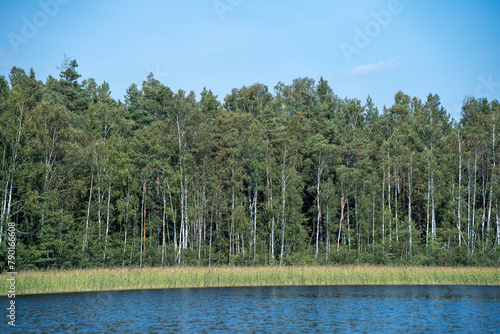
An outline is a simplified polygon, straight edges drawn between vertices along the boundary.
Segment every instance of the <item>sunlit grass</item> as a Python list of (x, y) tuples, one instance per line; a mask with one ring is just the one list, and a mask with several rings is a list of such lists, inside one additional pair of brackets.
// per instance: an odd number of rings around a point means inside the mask
[[(377, 266), (313, 266), (309, 267), (217, 267), (213, 268), (199, 267), (139, 268), (125, 268), (69, 270), (28, 271), (18, 273), (16, 280), (16, 294), (60, 293), (65, 292), (169, 288), (198, 287), (268, 286), (303, 285), (500, 285), (500, 268), (468, 267), (419, 267), (415, 266), (405, 267)], [(0, 295), (8, 295), (8, 274), (1, 274), (0, 279)]]

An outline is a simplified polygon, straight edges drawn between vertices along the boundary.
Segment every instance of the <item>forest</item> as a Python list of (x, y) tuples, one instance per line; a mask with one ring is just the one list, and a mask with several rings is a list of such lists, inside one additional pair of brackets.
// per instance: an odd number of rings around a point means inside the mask
[(279, 83), (272, 89), (260, 83), (233, 89), (221, 100), (205, 87), (198, 98), (194, 92), (173, 91), (150, 74), (141, 86), (130, 84), (123, 101), (112, 99), (109, 84), (81, 78), (76, 60), (64, 58), (58, 78), (50, 76), (44, 82), (36, 78), (35, 71), (12, 67), (8, 78), (0, 76), (0, 258), (0, 272), (7, 271), (8, 226), (16, 225), (16, 266), (21, 269), (175, 266), (374, 264), (463, 265), (499, 266), (500, 262), (499, 189), (500, 175), (497, 127), (500, 123), (500, 103), (482, 98), (464, 97), (460, 120), (452, 120), (435, 93), (422, 100), (396, 91), (393, 104), (378, 111), (369, 95), (365, 101), (338, 97), (325, 79), (297, 78), (291, 84)]

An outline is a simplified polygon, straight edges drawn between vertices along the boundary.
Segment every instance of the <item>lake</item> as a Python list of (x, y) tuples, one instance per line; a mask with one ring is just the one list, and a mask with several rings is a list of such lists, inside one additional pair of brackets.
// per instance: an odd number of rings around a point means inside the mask
[[(292, 333), (325, 332), (452, 332), (474, 333), (487, 332), (500, 332), (500, 287), (472, 286), (296, 286), (290, 287), (197, 288), (78, 293), (16, 296), (17, 313), (15, 333), (94, 333), (98, 332), (113, 333), (134, 333), (253, 332)], [(9, 331), (6, 316), (7, 312), (4, 307), (3, 322), (0, 326), (1, 332)], [(8, 306), (8, 297), (0, 297), (0, 305)]]

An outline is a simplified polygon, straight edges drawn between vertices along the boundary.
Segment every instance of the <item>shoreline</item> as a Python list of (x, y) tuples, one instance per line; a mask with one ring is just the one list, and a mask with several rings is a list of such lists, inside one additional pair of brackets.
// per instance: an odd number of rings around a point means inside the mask
[[(109, 291), (141, 290), (148, 289), (231, 287), (270, 286), (353, 285), (469, 285), (500, 286), (500, 267), (435, 267), (413, 266), (361, 266), (294, 266), (272, 267), (268, 266), (252, 267), (177, 267), (107, 268), (56, 270), (33, 270), (16, 273), (16, 295)], [(0, 276), (0, 296), (8, 296), (8, 274), (3, 272)]]

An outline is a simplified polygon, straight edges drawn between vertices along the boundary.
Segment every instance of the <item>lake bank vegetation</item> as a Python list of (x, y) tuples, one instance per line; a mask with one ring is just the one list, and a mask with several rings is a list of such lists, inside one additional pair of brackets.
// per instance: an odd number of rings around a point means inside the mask
[[(264, 286), (315, 285), (496, 285), (500, 285), (500, 268), (486, 267), (435, 267), (413, 266), (306, 266), (290, 267), (269, 266), (265, 267), (187, 267), (123, 268), (100, 268), (77, 270), (32, 270), (19, 273), (16, 282), (17, 295), (31, 294), (72, 292), (175, 288)], [(8, 291), (8, 282), (2, 274), (0, 278), (0, 291)]]
[(288, 84), (278, 83), (273, 90), (262, 84), (233, 89), (221, 102), (208, 88), (199, 94), (173, 91), (150, 74), (140, 87), (132, 83), (122, 102), (111, 97), (108, 83), (97, 84), (93, 78), (81, 80), (76, 60), (64, 59), (58, 79), (50, 76), (43, 83), (35, 74), (13, 66), (8, 79), (0, 76), (0, 268), (0, 272), (7, 271), (8, 224), (16, 224), (16, 270), (123, 267), (344, 265), (351, 264), (453, 266), (500, 266), (500, 173), (498, 129), (500, 124), (500, 103), (470, 96), (463, 101), (460, 120), (452, 120), (435, 93), (422, 100), (397, 91), (392, 105), (379, 110), (368, 95), (366, 101), (339, 97), (324, 79), (299, 78)]

